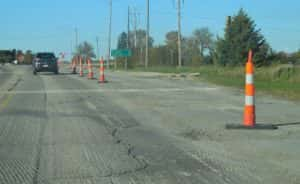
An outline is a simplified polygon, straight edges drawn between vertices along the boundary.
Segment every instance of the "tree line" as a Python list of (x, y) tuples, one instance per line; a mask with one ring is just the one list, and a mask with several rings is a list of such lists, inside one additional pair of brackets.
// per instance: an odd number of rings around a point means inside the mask
[[(182, 61), (184, 66), (216, 65), (221, 66), (240, 66), (244, 65), (247, 58), (248, 52), (251, 48), (254, 53), (254, 60), (257, 67), (270, 65), (274, 63), (281, 63), (300, 62), (300, 51), (291, 54), (283, 52), (277, 52), (272, 49), (261, 32), (257, 27), (254, 20), (242, 9), (240, 9), (237, 14), (227, 18), (223, 37), (216, 36), (206, 27), (195, 29), (191, 35), (187, 36), (182, 35)], [(177, 31), (170, 31), (165, 36), (164, 44), (154, 45), (154, 40), (150, 35), (149, 42), (150, 51), (149, 49), (149, 66), (177, 66), (178, 62), (178, 49), (177, 44), (178, 40)], [(130, 48), (133, 52), (133, 56), (129, 58), (129, 67), (136, 67), (144, 65), (145, 56), (145, 40), (146, 30), (129, 31), (129, 38), (126, 32), (121, 33), (118, 38), (117, 49), (125, 49)], [(124, 58), (117, 58), (116, 61), (123, 66)]]
[[(276, 63), (300, 63), (300, 50), (293, 53), (287, 53), (283, 51), (278, 52), (273, 50), (261, 32), (257, 27), (254, 20), (241, 8), (236, 15), (227, 17), (223, 36), (214, 35), (209, 28), (205, 27), (199, 28), (194, 30), (191, 35), (182, 35), (182, 62), (184, 66), (216, 65), (221, 66), (240, 66), (244, 65), (247, 58), (248, 50), (252, 49), (254, 53), (254, 62), (257, 67), (270, 65)], [(174, 30), (166, 33), (164, 42), (160, 44), (154, 45), (155, 41), (153, 37), (149, 36), (149, 66), (178, 66), (178, 32)], [(135, 31), (125, 32), (120, 33), (116, 47), (118, 49), (131, 49), (133, 54), (128, 60), (128, 67), (132, 68), (144, 66), (145, 59), (146, 31), (141, 29)], [(11, 62), (16, 59), (23, 58), (23, 63), (28, 64), (32, 63), (33, 54), (31, 50), (28, 50), (24, 53), (20, 50), (13, 49), (8, 56), (4, 50), (0, 56), (0, 62)], [(73, 55), (80, 55), (86, 58), (96, 58), (93, 45), (85, 41), (78, 45)], [(119, 66), (123, 66), (125, 58), (114, 58)]]
[(19, 64), (31, 64), (34, 56), (31, 50), (27, 50), (25, 53), (21, 50), (14, 49), (12, 50), (0, 50), (0, 63), (9, 63), (14, 61), (17, 60)]

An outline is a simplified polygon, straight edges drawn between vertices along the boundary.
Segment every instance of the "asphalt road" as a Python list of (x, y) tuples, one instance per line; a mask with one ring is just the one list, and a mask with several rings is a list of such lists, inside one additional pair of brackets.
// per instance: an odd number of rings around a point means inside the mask
[(0, 87), (2, 87), (7, 80), (12, 76), (12, 73), (7, 71), (6, 67), (5, 67), (1, 65), (0, 66)]
[(215, 86), (197, 81), (168, 79), (156, 74), (144, 73), (109, 72), (107, 76), (108, 84), (98, 84), (96, 80), (91, 81), (68, 73), (67, 68), (59, 75), (44, 73), (33, 77), (31, 68), (27, 66), (8, 67), (1, 76), (5, 73), (11, 75), (10, 87), (6, 90), (1, 88), (0, 97), (0, 183), (9, 184), (82, 184), (102, 183), (125, 184), (173, 184), (226, 183), (230, 184), (251, 183), (300, 183), (300, 145), (299, 104), (265, 97), (258, 100), (258, 118), (266, 123), (280, 123), (286, 125), (275, 131), (228, 131), (224, 129), (226, 123), (240, 123), (242, 117), (243, 97), (241, 92)]

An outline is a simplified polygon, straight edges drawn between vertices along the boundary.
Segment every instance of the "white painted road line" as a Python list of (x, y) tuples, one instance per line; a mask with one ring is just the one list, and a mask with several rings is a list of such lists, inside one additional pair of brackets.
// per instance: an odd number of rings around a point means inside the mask
[(61, 89), (55, 90), (26, 90), (6, 91), (0, 91), (0, 94), (49, 94), (64, 94), (93, 93), (144, 93), (163, 92), (180, 92), (199, 91), (213, 91), (218, 89), (216, 88), (199, 87), (197, 88), (161, 88), (141, 89), (65, 89), (59, 90)]

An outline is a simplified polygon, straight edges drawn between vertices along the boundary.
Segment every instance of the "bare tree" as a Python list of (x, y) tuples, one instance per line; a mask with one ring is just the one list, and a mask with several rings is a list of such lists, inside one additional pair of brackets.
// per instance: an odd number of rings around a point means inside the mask
[(201, 29), (196, 29), (193, 33), (193, 38), (198, 46), (199, 46), (201, 56), (203, 57), (205, 52), (207, 51), (211, 52), (214, 46), (214, 42), (213, 35), (208, 28), (199, 28)]
[(78, 47), (76, 49), (76, 55), (80, 55), (84, 57), (94, 58), (96, 57), (93, 46), (91, 46), (93, 45), (89, 43), (85, 41), (85, 42), (82, 43), (78, 45)]

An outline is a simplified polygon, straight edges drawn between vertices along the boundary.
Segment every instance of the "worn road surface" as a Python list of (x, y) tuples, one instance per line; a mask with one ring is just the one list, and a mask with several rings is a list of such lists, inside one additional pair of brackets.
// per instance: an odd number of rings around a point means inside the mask
[(243, 96), (242, 92), (188, 79), (169, 79), (156, 74), (144, 73), (109, 72), (107, 76), (108, 84), (98, 84), (96, 80), (90, 81), (75, 75), (71, 75), (64, 69), (60, 75), (44, 73), (33, 76), (31, 66), (4, 66), (0, 70), (0, 184), (7, 184), (198, 184), (285, 183), (300, 184), (300, 104), (264, 96), (257, 99), (258, 120), (264, 123), (282, 124), (277, 131), (231, 131), (223, 129), (226, 123), (241, 123), (243, 108)]

